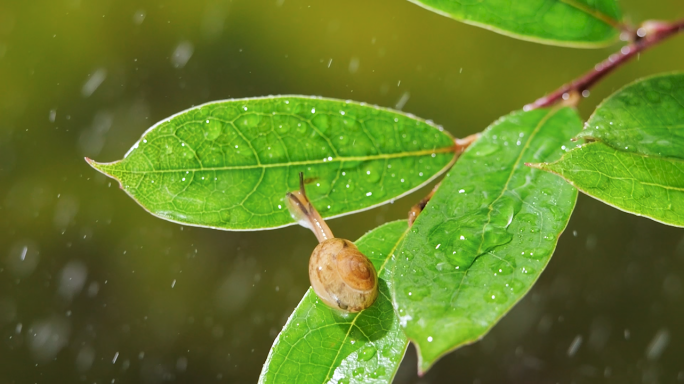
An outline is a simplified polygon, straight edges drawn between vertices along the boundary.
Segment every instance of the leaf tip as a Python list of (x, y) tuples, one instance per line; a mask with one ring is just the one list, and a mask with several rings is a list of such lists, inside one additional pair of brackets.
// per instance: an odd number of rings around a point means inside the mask
[(98, 165), (101, 164), (93, 160), (88, 157), (84, 157), (84, 159), (89, 165), (97, 170), (99, 170)]
[(531, 168), (540, 169), (544, 169), (544, 165), (547, 163), (533, 163), (525, 162), (524, 165)]
[(418, 368), (417, 372), (418, 376), (422, 378), (432, 366), (432, 364), (428, 362), (425, 362), (423, 358), (419, 355)]
[(415, 346), (417, 357), (417, 373), (419, 377), (423, 377), (432, 366), (436, 360), (424, 356), (424, 352), (421, 349), (419, 342), (413, 339), (409, 338), (410, 342)]
[(101, 173), (109, 177), (115, 177), (108, 173), (107, 170), (108, 166), (109, 166), (115, 163), (101, 163), (93, 160), (88, 157), (84, 157), (84, 159), (92, 168)]

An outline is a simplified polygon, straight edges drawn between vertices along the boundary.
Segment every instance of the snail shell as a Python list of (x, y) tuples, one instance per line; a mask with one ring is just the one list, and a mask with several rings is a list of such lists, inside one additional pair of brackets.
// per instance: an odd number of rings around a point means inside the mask
[(350, 312), (358, 312), (367, 308), (376, 300), (378, 293), (378, 282), (377, 273), (371, 261), (359, 251), (357, 247), (350, 241), (338, 238), (332, 238), (321, 242), (314, 250), (309, 261), (309, 276), (313, 289), (322, 301), (330, 307)]

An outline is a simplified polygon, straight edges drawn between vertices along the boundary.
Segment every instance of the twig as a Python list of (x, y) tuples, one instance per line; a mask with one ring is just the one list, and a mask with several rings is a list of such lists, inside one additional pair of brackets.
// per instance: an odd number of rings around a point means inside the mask
[(619, 52), (612, 55), (608, 58), (580, 77), (565, 85), (548, 95), (541, 98), (530, 104), (524, 106), (524, 110), (530, 110), (550, 106), (560, 102), (574, 99), (578, 101), (579, 95), (588, 96), (589, 89), (602, 78), (631, 59), (632, 57), (649, 48), (684, 30), (684, 20), (680, 20), (672, 23), (657, 21), (645, 21), (634, 33), (631, 43), (621, 48)]

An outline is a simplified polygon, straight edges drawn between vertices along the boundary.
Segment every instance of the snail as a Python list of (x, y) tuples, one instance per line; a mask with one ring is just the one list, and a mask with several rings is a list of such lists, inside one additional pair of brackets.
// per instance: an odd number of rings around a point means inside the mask
[(309, 263), (309, 276), (311, 285), (318, 296), (325, 304), (335, 309), (350, 312), (359, 312), (371, 306), (378, 296), (378, 282), (377, 273), (371, 261), (349, 240), (334, 237), (330, 229), (308, 199), (305, 192), (303, 173), (299, 173), (300, 187), (299, 191), (289, 192), (286, 196), (286, 204), (293, 218), (303, 226), (312, 230), (320, 243), (312, 252)]

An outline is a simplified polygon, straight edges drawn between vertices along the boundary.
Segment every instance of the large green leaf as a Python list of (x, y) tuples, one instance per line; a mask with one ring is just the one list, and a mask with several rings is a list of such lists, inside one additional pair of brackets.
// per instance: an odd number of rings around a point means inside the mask
[(506, 35), (525, 40), (554, 45), (578, 47), (593, 47), (605, 45), (619, 38), (621, 14), (615, 0), (447, 0), (408, 0), (442, 15)]
[(599, 140), (612, 147), (623, 151), (658, 157), (669, 157), (684, 159), (684, 73), (675, 73), (655, 76), (637, 81), (616, 92), (599, 105), (578, 137), (593, 140)]
[(432, 199), (416, 221), (401, 247), (395, 252), (397, 256), (393, 297), (400, 320), (408, 337), (419, 349), (419, 369), (424, 372), (441, 356), (451, 350), (479, 339), (530, 289), (548, 262), (575, 206), (577, 191), (561, 180), (543, 172), (526, 167), (524, 163), (558, 159), (570, 144), (570, 140), (581, 128), (581, 120), (573, 108), (555, 108), (512, 113), (496, 122), (485, 131), (480, 139), (465, 152), (444, 180)]
[(572, 151), (557, 162), (550, 164), (535, 164), (534, 166), (560, 175), (583, 192), (606, 203), (625, 211), (676, 226), (684, 226), (684, 73), (655, 76), (638, 81), (623, 88), (603, 102), (588, 121), (587, 128), (577, 136), (594, 142)]
[(328, 307), (319, 300), (313, 290), (309, 289), (275, 341), (260, 376), (259, 383), (379, 383), (390, 383), (395, 375), (409, 342), (403, 333), (393, 310), (389, 294), (394, 251), (401, 242), (408, 231), (407, 221), (403, 220), (389, 223), (375, 229), (358, 240), (356, 244), (361, 251), (370, 258), (378, 271), (380, 294), (372, 307), (357, 314), (343, 314)]
[(410, 115), (386, 109), (353, 102), (301, 96), (277, 96), (261, 98), (231, 100), (205, 104), (180, 113), (158, 123), (146, 132), (121, 161), (110, 163), (89, 162), (96, 169), (118, 180), (124, 190), (149, 212), (164, 219), (185, 224), (231, 230), (242, 230), (280, 227), (294, 223), (283, 201), (286, 192), (298, 189), (298, 173), (303, 171), (307, 182), (307, 194), (323, 217), (333, 217), (368, 208), (390, 201), (422, 186), (445, 170), (454, 160), (454, 139), (439, 127)]
[(684, 227), (684, 161), (672, 158), (652, 157), (617, 150), (600, 142), (593, 142), (569, 152), (558, 161), (550, 164), (546, 163), (536, 164), (534, 166), (560, 175), (581, 191), (608, 204), (630, 213), (647, 217), (669, 225)]

